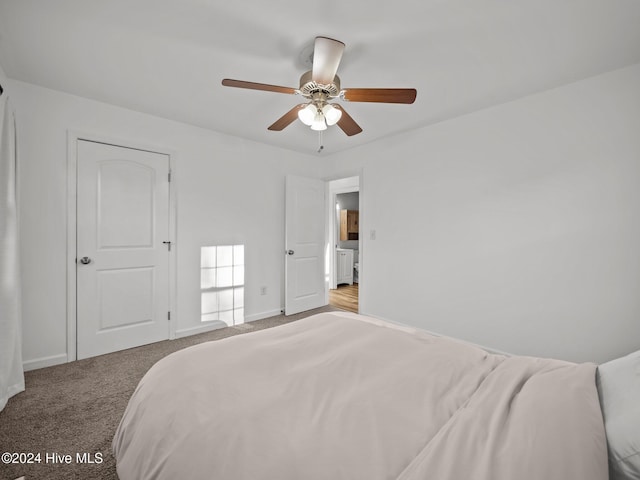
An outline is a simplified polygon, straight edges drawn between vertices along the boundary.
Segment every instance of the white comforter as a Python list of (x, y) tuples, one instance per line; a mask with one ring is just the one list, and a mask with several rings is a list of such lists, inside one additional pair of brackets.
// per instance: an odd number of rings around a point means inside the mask
[(607, 456), (605, 434), (595, 384), (595, 364), (579, 365), (555, 360), (494, 355), (467, 344), (351, 314), (324, 313), (278, 327), (194, 346), (168, 356), (151, 368), (135, 390), (112, 442), (120, 480), (168, 479), (279, 480), (392, 480), (464, 480), (602, 480), (607, 478)]

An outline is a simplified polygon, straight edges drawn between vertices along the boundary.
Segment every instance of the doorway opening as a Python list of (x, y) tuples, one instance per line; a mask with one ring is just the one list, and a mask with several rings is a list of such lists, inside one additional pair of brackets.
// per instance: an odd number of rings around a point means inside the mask
[(359, 313), (360, 257), (360, 192), (359, 177), (351, 177), (330, 182), (330, 192), (329, 227), (331, 242), (330, 269), (329, 304), (341, 309)]

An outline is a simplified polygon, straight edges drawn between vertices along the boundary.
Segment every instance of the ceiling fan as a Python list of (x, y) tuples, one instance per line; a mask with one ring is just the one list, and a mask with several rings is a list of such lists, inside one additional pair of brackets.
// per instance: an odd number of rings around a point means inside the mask
[(345, 46), (344, 42), (320, 36), (315, 39), (312, 61), (312, 69), (301, 76), (299, 89), (231, 79), (222, 79), (222, 86), (268, 91), (279, 93), (302, 95), (308, 102), (297, 105), (267, 128), (273, 131), (281, 131), (297, 118), (313, 130), (322, 131), (329, 126), (337, 124), (348, 137), (360, 133), (362, 129), (340, 104), (329, 102), (338, 98), (346, 101), (409, 104), (414, 103), (417, 93), (416, 89), (400, 88), (349, 88), (341, 89), (340, 80), (336, 74)]

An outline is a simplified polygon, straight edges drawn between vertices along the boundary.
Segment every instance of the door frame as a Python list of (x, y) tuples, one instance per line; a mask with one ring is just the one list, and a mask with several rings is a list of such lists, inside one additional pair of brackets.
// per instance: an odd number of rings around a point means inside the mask
[(171, 317), (169, 321), (169, 339), (175, 338), (178, 315), (176, 290), (177, 284), (177, 217), (175, 179), (177, 153), (172, 149), (145, 144), (134, 140), (109, 137), (99, 134), (74, 130), (67, 130), (67, 252), (66, 256), (67, 274), (67, 297), (66, 301), (67, 323), (67, 362), (77, 360), (77, 282), (76, 274), (77, 234), (77, 167), (78, 163), (77, 144), (81, 140), (105, 144), (166, 155), (169, 157), (169, 166), (171, 174), (171, 182), (169, 182), (169, 240), (172, 244), (172, 253), (169, 257), (169, 309), (171, 313)]
[(367, 223), (363, 220), (366, 214), (362, 208), (364, 196), (363, 179), (363, 170), (361, 169), (357, 174), (346, 177), (342, 177), (332, 180), (326, 181), (328, 190), (326, 211), (328, 224), (327, 233), (327, 240), (329, 247), (329, 262), (327, 276), (327, 285), (326, 292), (328, 304), (329, 290), (337, 288), (336, 263), (336, 246), (338, 242), (339, 234), (336, 222), (336, 203), (338, 194), (357, 192), (359, 193), (359, 228), (360, 232), (358, 241), (359, 261), (359, 280), (358, 311), (363, 312), (362, 293), (361, 286), (363, 277), (362, 273), (363, 269), (363, 238), (364, 229), (361, 227)]

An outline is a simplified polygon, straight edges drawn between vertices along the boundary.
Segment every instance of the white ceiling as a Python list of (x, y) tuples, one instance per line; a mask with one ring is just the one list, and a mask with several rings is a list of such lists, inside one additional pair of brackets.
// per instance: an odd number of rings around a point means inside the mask
[(286, 0), (259, 1), (179, 0), (0, 0), (0, 64), (11, 78), (304, 153), (316, 154), (318, 135), (297, 121), (281, 132), (268, 132), (267, 127), (302, 99), (292, 95), (223, 87), (220, 82), (225, 77), (298, 88), (298, 78), (306, 69), (299, 57), (317, 35), (330, 36), (347, 44), (338, 73), (344, 87), (414, 87), (419, 92), (413, 106), (344, 102), (344, 107), (365, 131), (350, 138), (335, 126), (324, 133), (325, 155), (625, 66), (640, 62), (640, 0), (397, 0), (379, 3), (368, 0), (327, 0), (315, 3)]

